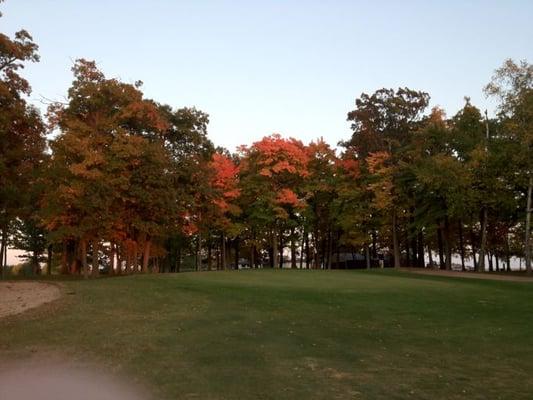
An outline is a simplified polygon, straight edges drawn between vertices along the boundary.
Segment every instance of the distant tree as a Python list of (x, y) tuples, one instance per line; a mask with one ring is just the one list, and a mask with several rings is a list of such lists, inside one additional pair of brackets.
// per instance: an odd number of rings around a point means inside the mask
[(42, 160), (45, 146), (44, 127), (39, 113), (37, 109), (27, 104), (26, 98), (31, 92), (30, 84), (18, 73), (26, 62), (39, 62), (38, 48), (29, 33), (24, 30), (16, 32), (13, 39), (0, 32), (0, 233), (0, 266), (3, 275), (4, 270), (3, 266), (9, 233), (14, 229), (10, 225), (20, 213), (21, 208), (28, 202), (27, 189), (31, 182), (31, 177), (34, 170)]
[(172, 190), (170, 190), (169, 158), (160, 138), (168, 125), (153, 102), (143, 98), (139, 83), (132, 85), (123, 83), (115, 79), (106, 79), (93, 62), (79, 59), (73, 68), (75, 79), (69, 91), (67, 104), (55, 103), (50, 106), (49, 113), (50, 122), (62, 132), (50, 143), (53, 151), (49, 178), (50, 188), (45, 200), (46, 207), (44, 219), (52, 239), (64, 242), (65, 251), (69, 249), (72, 271), (78, 270), (80, 262), (85, 276), (88, 275), (87, 250), (91, 244), (93, 256), (93, 274), (99, 274), (97, 261), (103, 239), (118, 243), (126, 259), (126, 269), (136, 271), (142, 249), (141, 271), (147, 272), (152, 240), (163, 235), (167, 227), (168, 219), (172, 214)]
[[(336, 222), (341, 230), (341, 242), (345, 245), (364, 251), (367, 269), (371, 267), (369, 248), (372, 244), (372, 257), (377, 257), (377, 231), (384, 238), (387, 234), (387, 226), (382, 226), (383, 218), (379, 214), (386, 211), (387, 206), (377, 200), (371, 184), (376, 181), (376, 177), (361, 173), (361, 164), (359, 159), (349, 150), (343, 153), (337, 163), (336, 174), (336, 198), (334, 202), (336, 210)], [(386, 200), (390, 199), (387, 194)]]
[(338, 164), (335, 152), (322, 138), (310, 143), (306, 148), (308, 159), (307, 167), (308, 173), (303, 183), (303, 192), (307, 203), (302, 213), (306, 226), (306, 235), (310, 234), (313, 240), (315, 252), (315, 264), (317, 268), (323, 262), (326, 268), (330, 268), (332, 261), (333, 242), (338, 235), (336, 222), (338, 209), (335, 202), (337, 195), (336, 186), (337, 182), (336, 175)]
[[(531, 273), (531, 226), (533, 179), (533, 66), (527, 62), (504, 61), (484, 91), (499, 100), (497, 117), (490, 119), (467, 99), (463, 108), (451, 119), (437, 106), (428, 113), (429, 94), (405, 88), (380, 89), (371, 94), (361, 93), (347, 117), (353, 132), (339, 153), (322, 139), (307, 144), (275, 133), (247, 146), (241, 146), (236, 154), (214, 146), (207, 136), (208, 114), (193, 107), (175, 108), (144, 97), (141, 81), (130, 84), (106, 77), (93, 60), (77, 59), (72, 69), (74, 78), (64, 102), (53, 102), (48, 109), (48, 127), (43, 122), (38, 111), (26, 102), (31, 88), (19, 72), (27, 62), (38, 62), (37, 46), (23, 29), (12, 38), (0, 33), (0, 268), (4, 263), (8, 242), (29, 253), (27, 257), (36, 273), (47, 249), (50, 262), (52, 245), (62, 248), (62, 272), (98, 275), (103, 263), (111, 273), (180, 271), (182, 258), (202, 271), (206, 257), (209, 271), (216, 257), (218, 268), (224, 269), (234, 253), (236, 269), (241, 255), (250, 258), (252, 267), (268, 258), (272, 267), (283, 267), (284, 250), (290, 247), (291, 267), (296, 269), (299, 249), (300, 267), (313, 265), (318, 268), (339, 267), (341, 251), (364, 252), (368, 269), (382, 252), (389, 252), (395, 265), (425, 267), (426, 254), (433, 266), (433, 254), (436, 250), (441, 268), (451, 270), (453, 256), (459, 254), (463, 270), (470, 255), (477, 271), (499, 271), (502, 259), (509, 271), (512, 255), (525, 255), (527, 271)], [(56, 132), (47, 149), (44, 134), (46, 129)]]
[(166, 255), (163, 263), (168, 265), (170, 271), (179, 270), (181, 265), (182, 249), (190, 247), (196, 239), (197, 255), (197, 260), (201, 261), (200, 255), (202, 238), (201, 231), (205, 229), (200, 220), (204, 220), (202, 213), (202, 208), (208, 207), (210, 194), (209, 181), (210, 172), (208, 166), (214, 151), (214, 146), (207, 136), (207, 128), (209, 121), (209, 116), (205, 113), (194, 108), (182, 108), (174, 110), (169, 105), (160, 105), (160, 111), (168, 124), (163, 136), (163, 142), (170, 158), (170, 166), (171, 188), (173, 192), (175, 209), (171, 216), (172, 220), (165, 245)]
[[(241, 209), (237, 201), (241, 193), (239, 186), (239, 167), (231, 157), (220, 152), (215, 152), (209, 165), (211, 173), (209, 183), (212, 190), (211, 195), (211, 206), (208, 213), (209, 225), (217, 231), (221, 233), (221, 256), (222, 268), (226, 269), (226, 250), (225, 243), (228, 236), (237, 239), (242, 232), (242, 226), (235, 218), (241, 214)], [(238, 268), (238, 248), (236, 245), (236, 259), (235, 268)]]
[(48, 246), (46, 235), (46, 231), (42, 227), (39, 222), (32, 218), (16, 219), (13, 228), (13, 236), (12, 243), (14, 247), (27, 253), (21, 256), (20, 257), (30, 263), (33, 274), (38, 274), (40, 271), (40, 263), (46, 261), (45, 253)]
[(516, 137), (521, 144), (519, 153), (514, 158), (518, 160), (527, 190), (525, 205), (525, 232), (524, 251), (526, 262), (526, 269), (528, 273), (532, 273), (531, 258), (531, 245), (530, 241), (532, 204), (533, 178), (533, 65), (524, 60), (518, 63), (508, 59), (494, 74), (491, 81), (485, 88), (485, 93), (490, 96), (495, 96), (500, 100), (499, 108), (500, 118), (503, 122), (504, 128), (512, 135)]
[(388, 89), (381, 89), (370, 95), (363, 93), (356, 101), (356, 108), (348, 114), (348, 121), (352, 122), (353, 135), (350, 140), (343, 143), (345, 147), (354, 153), (361, 163), (361, 170), (364, 175), (369, 172), (367, 160), (379, 155), (387, 155), (387, 161), (383, 164), (378, 162), (377, 165), (386, 166), (387, 173), (383, 174), (379, 179), (385, 179), (391, 186), (387, 196), (396, 200), (390, 210), (393, 242), (394, 266), (400, 266), (400, 252), (398, 240), (398, 216), (406, 210), (414, 211), (412, 205), (407, 204), (411, 199), (411, 194), (399, 192), (398, 175), (394, 170), (403, 162), (404, 150), (409, 144), (415, 131), (420, 128), (422, 114), (429, 102), (429, 97), (427, 93), (406, 88), (399, 88), (398, 90)]
[(281, 265), (278, 252), (282, 254), (283, 232), (290, 227), (290, 220), (301, 210), (305, 207), (305, 200), (297, 195), (297, 188), (303, 178), (308, 176), (307, 164), (308, 160), (304, 145), (299, 141), (293, 138), (287, 139), (283, 138), (278, 134), (274, 134), (256, 142), (249, 148), (241, 147), (241, 184), (242, 194), (248, 210), (248, 216), (257, 231), (262, 231), (266, 236), (270, 244), (271, 266)]
[[(416, 134), (408, 152), (411, 161), (404, 169), (416, 204), (417, 214), (413, 216), (412, 222), (420, 234), (425, 231), (426, 236), (432, 235), (437, 232), (438, 250), (441, 268), (450, 270), (452, 266), (452, 255), (454, 248), (452, 225), (460, 225), (465, 203), (468, 204), (468, 192), (471, 186), (470, 175), (461, 161), (456, 157), (450, 144), (451, 140), (451, 131), (442, 109), (434, 108), (429, 116), (425, 119), (423, 127)], [(419, 259), (424, 256), (422, 244), (420, 251)]]
[[(478, 159), (479, 149), (483, 150), (487, 148), (486, 135), (486, 124), (479, 109), (470, 103), (470, 99), (467, 97), (463, 108), (449, 121), (450, 135), (448, 146), (449, 150), (464, 167), (464, 176), (470, 176), (470, 186), (467, 193), (460, 193), (456, 198), (456, 209), (460, 208), (459, 232), (460, 238), (460, 249), (462, 260), (464, 242), (462, 227), (465, 221), (469, 221), (470, 245), (474, 267), (478, 271), (484, 270), (485, 253), (485, 244), (482, 238), (487, 225), (484, 221), (491, 197), (490, 190), (484, 181), (484, 175), (479, 173), (480, 164)], [(481, 265), (476, 259), (476, 253), (479, 248)], [(476, 225), (479, 220), (480, 232), (476, 234)]]

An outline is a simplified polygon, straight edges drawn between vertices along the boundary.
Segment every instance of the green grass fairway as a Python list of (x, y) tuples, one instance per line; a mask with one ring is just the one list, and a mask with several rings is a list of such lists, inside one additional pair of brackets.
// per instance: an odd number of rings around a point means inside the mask
[(0, 321), (0, 360), (51, 354), (97, 363), (104, 371), (119, 372), (149, 387), (157, 397), (168, 399), (531, 399), (533, 395), (533, 284), (431, 277), (392, 271), (265, 271), (252, 271), (169, 274), (123, 277), (85, 281), (64, 280), (65, 296), (54, 304)]

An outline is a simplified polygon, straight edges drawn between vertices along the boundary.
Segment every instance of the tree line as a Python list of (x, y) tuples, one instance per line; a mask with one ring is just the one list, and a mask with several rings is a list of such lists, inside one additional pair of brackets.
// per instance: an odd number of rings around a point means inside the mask
[(362, 255), (366, 267), (381, 265), (450, 268), (455, 255), (464, 271), (470, 259), (477, 271), (510, 270), (512, 257), (523, 258), (526, 270), (531, 273), (531, 202), (533, 179), (533, 66), (526, 61), (504, 61), (484, 90), (499, 101), (496, 117), (490, 118), (466, 98), (463, 109), (449, 118), (441, 108), (428, 109), (430, 94), (408, 88), (384, 89), (359, 96), (348, 116), (353, 134), (336, 149), (321, 139), (308, 143), (274, 134), (232, 153), (213, 144), (207, 136), (208, 114), (195, 108), (176, 108), (144, 97), (141, 81), (131, 84), (104, 75), (94, 62), (79, 58), (72, 67), (73, 81), (63, 102), (49, 103), (45, 117), (27, 101), (31, 85), (19, 74), (25, 63), (39, 61), (38, 46), (24, 29), (11, 38), (0, 33), (0, 266), (5, 273), (5, 258), (8, 245), (27, 251), (34, 274), (46, 260), (48, 274), (56, 262), (62, 274), (98, 275), (102, 268), (109, 274), (181, 271), (183, 260), (193, 260), (196, 270), (236, 268), (240, 265), (282, 267), (285, 261), (293, 268), (339, 268), (349, 265), (340, 257), (346, 253)]

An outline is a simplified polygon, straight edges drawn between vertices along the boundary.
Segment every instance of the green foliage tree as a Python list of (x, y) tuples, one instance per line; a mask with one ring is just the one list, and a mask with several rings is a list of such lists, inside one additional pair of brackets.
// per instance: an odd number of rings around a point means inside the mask
[(531, 245), (530, 241), (533, 181), (533, 65), (524, 60), (518, 63), (508, 59), (494, 74), (491, 81), (485, 88), (485, 94), (499, 98), (499, 116), (503, 123), (507, 134), (517, 139), (521, 145), (514, 157), (520, 167), (520, 174), (523, 178), (523, 185), (527, 187), (525, 198), (525, 231), (524, 250), (527, 272), (532, 274), (531, 259)]
[[(373, 187), (387, 188), (387, 198), (396, 200), (390, 204), (393, 257), (395, 266), (400, 267), (400, 252), (398, 240), (398, 215), (405, 213), (405, 209), (413, 209), (406, 203), (410, 200), (410, 196), (407, 192), (407, 197), (402, 197), (398, 189), (399, 169), (405, 154), (404, 150), (411, 140), (415, 131), (420, 127), (422, 114), (429, 102), (429, 94), (405, 88), (399, 88), (398, 90), (388, 89), (381, 89), (370, 95), (363, 93), (356, 101), (356, 108), (348, 114), (348, 121), (352, 121), (353, 134), (350, 140), (343, 143), (346, 148), (354, 152), (361, 163), (361, 170), (364, 175), (368, 170), (367, 159), (375, 154), (388, 153), (388, 158), (386, 162), (378, 165), (386, 165), (386, 169), (380, 169), (379, 180)], [(381, 188), (378, 193), (384, 193)], [(382, 209), (386, 208), (384, 203)], [(399, 200), (404, 200), (401, 204)]]

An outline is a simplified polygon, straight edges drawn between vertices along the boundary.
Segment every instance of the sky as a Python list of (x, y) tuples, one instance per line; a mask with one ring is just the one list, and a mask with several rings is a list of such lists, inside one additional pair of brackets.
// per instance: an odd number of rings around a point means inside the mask
[(214, 143), (234, 151), (236, 146), (250, 143), (275, 132), (307, 142), (322, 137), (332, 145), (350, 137), (350, 126), (345, 115), (354, 108), (355, 99), (362, 93), (371, 93), (383, 87), (407, 87), (428, 92), (431, 96), (431, 106), (440, 105), (451, 116), (463, 106), (466, 95), (481, 109), (494, 110), (495, 103), (483, 95), (482, 88), (506, 58), (533, 60), (533, 1), (467, 1), (242, 1), (98, 0), (85, 1), (63, 0), (7, 0), (0, 7), (4, 15), (0, 20), (0, 32), (11, 35), (21, 28), (28, 30), (40, 48), (41, 63), (27, 66), (23, 74), (34, 88), (30, 100), (44, 109), (43, 101), (64, 99), (72, 78), (70, 69), (77, 58), (94, 59), (106, 75), (131, 83), (142, 79), (145, 96), (175, 107), (194, 106), (210, 114), (209, 136)]

